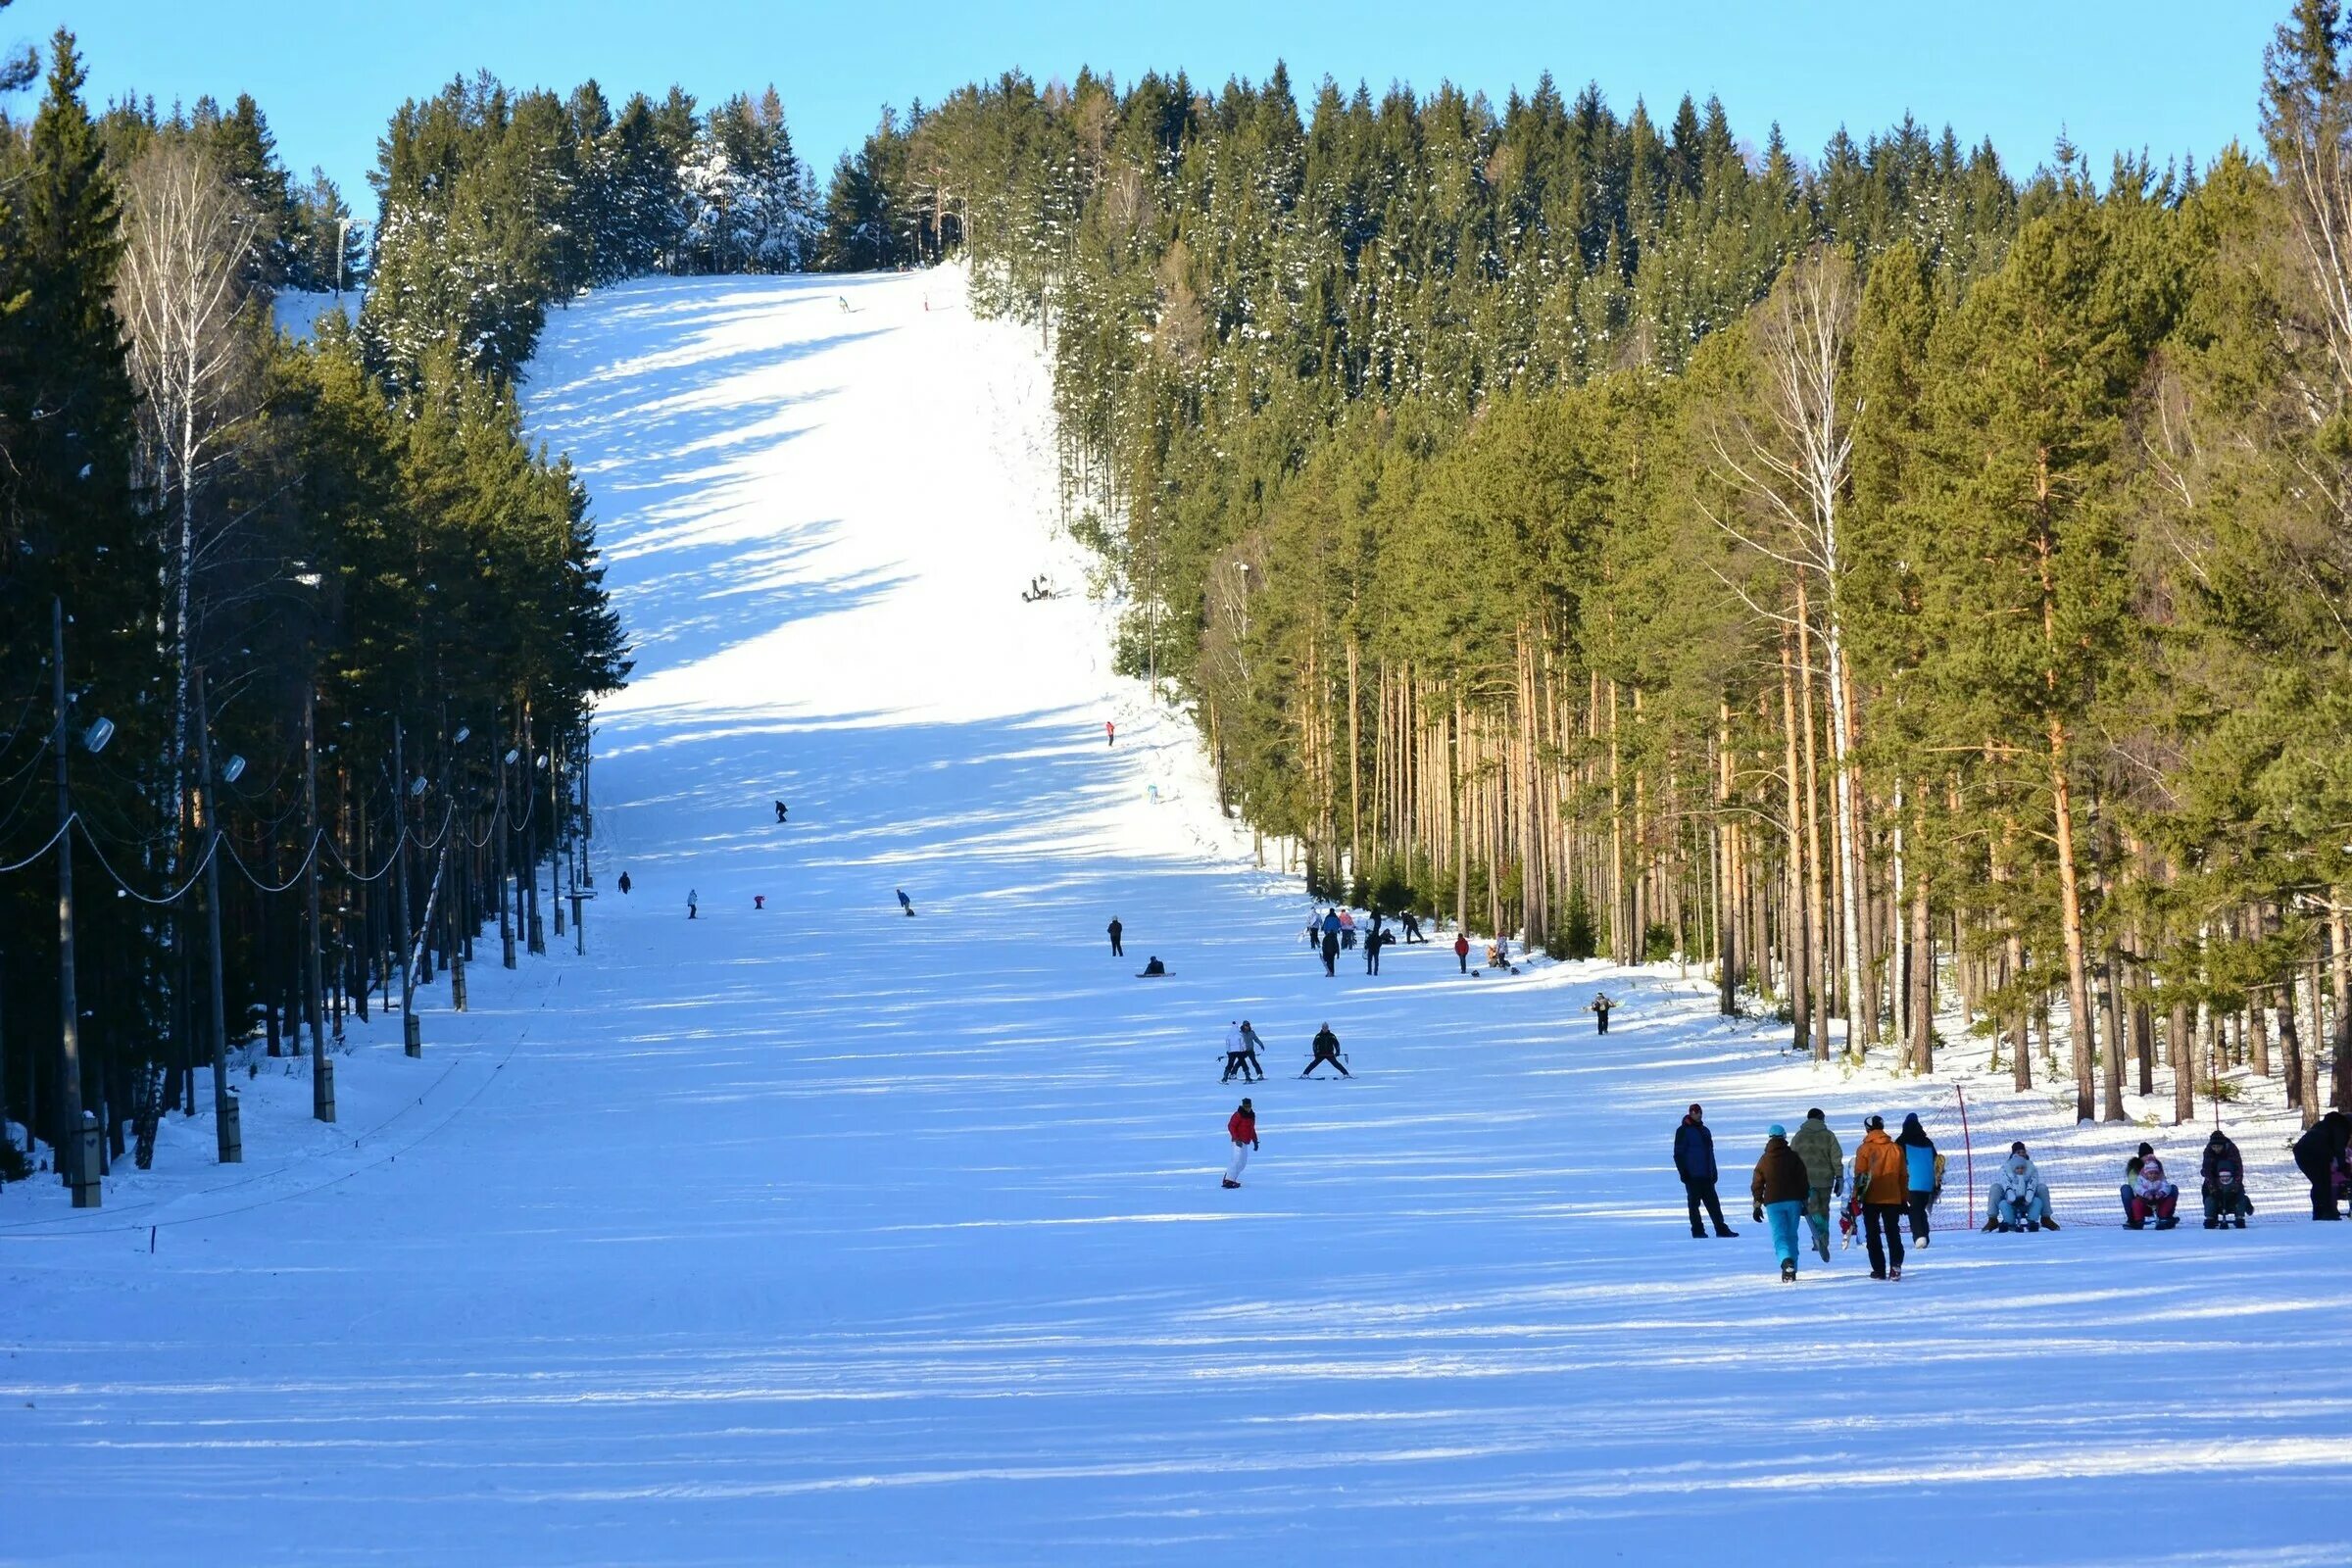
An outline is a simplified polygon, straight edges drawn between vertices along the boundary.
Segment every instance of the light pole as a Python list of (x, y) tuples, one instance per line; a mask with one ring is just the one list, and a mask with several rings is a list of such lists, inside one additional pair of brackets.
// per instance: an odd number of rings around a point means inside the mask
[[(55, 710), (54, 748), (58, 821), (62, 1089), (64, 1128), (55, 1146), (64, 1158), (64, 1178), (72, 1188), (74, 1207), (97, 1207), (102, 1201), (98, 1128), (83, 1107), (75, 971), (71, 801), (62, 598), (53, 597), (53, 695)], [(111, 720), (102, 717), (86, 728), (82, 740), (92, 753), (100, 752), (114, 733)]]
[(337, 1119), (332, 1063), (325, 1047), (323, 1025), (323, 994), (319, 969), (320, 921), (317, 871), (319, 837), (317, 812), (317, 752), (315, 730), (315, 683), (306, 675), (304, 687), (305, 825), (308, 842), (305, 862), (307, 925), (304, 979), (313, 1049), (314, 1118), (330, 1125)]
[(408, 858), (408, 803), (413, 794), (405, 770), (402, 725), (396, 714), (393, 729), (394, 767), (393, 794), (400, 829), (396, 844), (397, 868), (395, 872), (398, 950), (402, 986), (402, 1017), (405, 1054), (412, 1057), (420, 1056), (420, 1029), (414, 1012), (415, 985), (412, 962)]
[(498, 843), (498, 904), (503, 966), (511, 971), (517, 966), (514, 924), (510, 911), (508, 883), (512, 833), (507, 818), (507, 794), (509, 773), (519, 758), (519, 751), (510, 746), (500, 758), (497, 807), (493, 824)]
[[(445, 852), (444, 865), (456, 858), (460, 874), (445, 893), (447, 928), (449, 932), (448, 964), (450, 970), (452, 1009), (465, 1013), (468, 1006), (466, 973), (466, 946), (464, 897), (466, 879), (463, 858), (454, 856), (459, 844), (453, 841)], [(464, 834), (466, 830), (449, 787), (449, 769), (455, 748), (463, 746), (470, 737), (470, 727), (461, 723), (444, 752), (442, 766), (442, 791), (451, 830)]]
[[(220, 826), (212, 761), (206, 672), (201, 666), (193, 673), (199, 748), (199, 806), (208, 839), (204, 877), (210, 951), (209, 1043), (216, 1112), (217, 1149), (219, 1163), (241, 1163), (241, 1108), (229, 1087), (226, 1074), (223, 963), (219, 874)], [(244, 760), (232, 755), (224, 771), (231, 784), (243, 773)]]

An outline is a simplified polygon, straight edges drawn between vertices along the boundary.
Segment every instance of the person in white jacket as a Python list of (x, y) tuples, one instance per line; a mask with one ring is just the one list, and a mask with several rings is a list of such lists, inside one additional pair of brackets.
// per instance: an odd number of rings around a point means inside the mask
[(2013, 1143), (2009, 1156), (1994, 1179), (1990, 1196), (1992, 1208), (1991, 1227), (2003, 1232), (2034, 1231), (2057, 1227), (2049, 1214), (2049, 1193), (2024, 1143)]

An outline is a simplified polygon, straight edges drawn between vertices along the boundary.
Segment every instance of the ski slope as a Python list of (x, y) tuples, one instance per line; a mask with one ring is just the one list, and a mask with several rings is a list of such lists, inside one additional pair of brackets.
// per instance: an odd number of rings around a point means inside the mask
[[(454, 1017), (435, 989), (421, 1062), (379, 1026), (342, 1060), (340, 1128), (307, 1123), (307, 1086), (270, 1062), (248, 1088), (247, 1166), (210, 1167), (208, 1122), (174, 1123), (155, 1172), (120, 1174), (94, 1215), (43, 1185), (0, 1193), (0, 1561), (235, 1563), (1769, 1563), (1823, 1549), (1921, 1563), (2341, 1563), (2346, 1555), (2346, 1231), (2300, 1223), (2276, 1108), (2232, 1116), (2263, 1208), (2245, 1234), (2206, 1235), (2194, 1218), (2197, 1131), (2072, 1129), (2046, 1094), (1971, 1093), (1977, 1189), (2012, 1135), (2031, 1140), (2069, 1228), (2036, 1238), (1970, 1235), (1953, 1091), (1785, 1059), (1775, 1028), (1717, 1019), (1700, 976), (1568, 964), (1468, 980), (1437, 945), (1325, 977), (1297, 938), (1308, 906), (1218, 817), (1192, 734), (1107, 669), (1107, 609), (1079, 594), (1024, 605), (1033, 573), (1078, 590), (1087, 564), (1055, 527), (1048, 388), (1031, 329), (972, 319), (954, 272), (880, 277), (662, 280), (616, 288), (555, 315), (526, 393), (532, 423), (590, 485), (638, 673), (600, 719), (588, 953), (472, 969), (473, 1010)], [(1895, 1285), (1872, 1283), (1856, 1250), (1785, 1288), (1743, 1194), (1764, 1127), (1823, 1104), (1851, 1151), (1863, 1113), (1920, 1108), (1953, 1159), (1937, 1241)], [(1246, 1014), (1272, 1046), (1248, 1185), (1226, 1193), (1221, 1035)], [(1689, 1239), (1668, 1147), (1689, 1102), (1706, 1103), (1738, 1241)], [(2122, 1153), (2144, 1135), (2185, 1180), (2184, 1230), (2132, 1235), (2112, 1225)], [(1299, 1082), (1307, 1036), (1327, 1020), (1347, 1044), (1354, 1079)], [(1601, 1040), (1583, 1005), (1601, 984), (1625, 1005)]]

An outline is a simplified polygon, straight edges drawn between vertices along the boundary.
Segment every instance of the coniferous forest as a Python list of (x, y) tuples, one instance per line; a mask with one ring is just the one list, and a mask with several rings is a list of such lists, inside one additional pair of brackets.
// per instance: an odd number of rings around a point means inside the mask
[[(818, 192), (772, 90), (717, 103), (457, 81), (390, 116), (366, 223), (323, 175), (291, 175), (255, 102), (89, 106), (73, 36), (12, 67), (0, 158), (0, 1108), (49, 1145), (87, 1108), (119, 1158), (241, 1040), (318, 1059), (345, 1018), (462, 975), (485, 929), (532, 947), (589, 817), (587, 717), (628, 675), (625, 636), (601, 588), (590, 497), (563, 460), (526, 440), (514, 396), (547, 312), (591, 287), (651, 273), (888, 269), (963, 258), (980, 306), (1035, 325), (1054, 371), (1065, 514), (1126, 608), (1118, 659), (1197, 713), (1226, 803), (1324, 897), (1441, 911), (1555, 953), (1712, 963), (1725, 1009), (1782, 1010), (1796, 1042), (1928, 1067), (1954, 1013), (1995, 1040), (2018, 1084), (2069, 1084), (2082, 1116), (2115, 1118), (2165, 1057), (2182, 1118), (2221, 1063), (2281, 1076), (2306, 1117), (2352, 1099), (2352, 92), (2334, 0), (2298, 0), (2257, 74), (2263, 144), (2094, 170), (2063, 144), (2029, 175), (1990, 147), (1909, 122), (1811, 151), (1686, 98), (1665, 118), (1544, 78), (1510, 98), (1263, 82), (997, 76), (884, 121)], [(272, 329), (273, 294), (365, 286), (302, 342)], [(61, 964), (60, 880), (73, 878), (74, 980)]]

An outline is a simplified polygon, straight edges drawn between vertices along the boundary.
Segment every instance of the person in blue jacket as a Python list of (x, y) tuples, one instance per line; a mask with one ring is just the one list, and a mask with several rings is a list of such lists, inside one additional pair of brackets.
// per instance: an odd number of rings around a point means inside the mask
[(1913, 1244), (1921, 1248), (1928, 1248), (1930, 1241), (1929, 1210), (1935, 1200), (1937, 1188), (1937, 1152), (1915, 1113), (1908, 1113), (1895, 1141), (1903, 1151), (1907, 1185), (1906, 1203)]
[(1713, 1225), (1715, 1237), (1728, 1238), (1738, 1235), (1725, 1223), (1716, 1190), (1718, 1171), (1714, 1154), (1711, 1131), (1703, 1124), (1702, 1106), (1693, 1103), (1677, 1129), (1674, 1144), (1674, 1163), (1686, 1190), (1689, 1216), (1692, 1237), (1704, 1239), (1708, 1234), (1701, 1221), (1702, 1204)]

